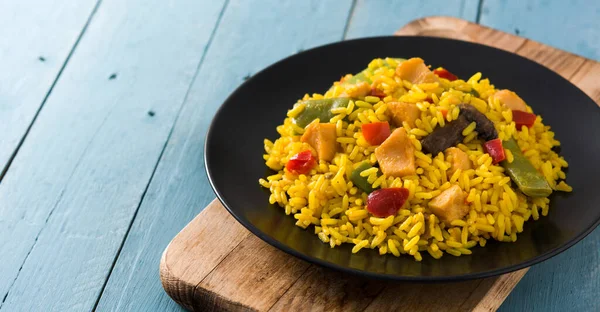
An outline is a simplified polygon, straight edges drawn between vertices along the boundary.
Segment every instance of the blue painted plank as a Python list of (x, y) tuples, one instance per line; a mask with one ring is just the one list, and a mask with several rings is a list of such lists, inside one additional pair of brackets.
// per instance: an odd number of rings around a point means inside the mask
[[(0, 179), (5, 168), (15, 152), (72, 49), (98, 0), (87, 0), (68, 2), (57, 0), (41, 1), (31, 0), (22, 0), (18, 1), (0, 1)], [(0, 268), (0, 276), (4, 276), (2, 270)], [(4, 290), (0, 286), (0, 295)]]
[(596, 60), (600, 60), (600, 29), (599, 25), (600, 15), (600, 1), (581, 0), (563, 1), (531, 0), (513, 1), (485, 0), (482, 7), (481, 24), (525, 37)]
[(163, 150), (223, 6), (223, 1), (104, 0), (100, 6), (0, 186), (0, 277), (0, 299), (9, 291), (0, 309), (10, 311), (45, 311), (92, 310)]
[(440, 15), (457, 17), (472, 21), (476, 20), (477, 12), (479, 1), (473, 0), (450, 0), (441, 2), (436, 0), (416, 1), (389, 1), (367, 0), (358, 0), (354, 9), (348, 29), (346, 38), (353, 38), (375, 36), (390, 35), (403, 26), (413, 20), (427, 16)]
[(250, 74), (255, 73), (271, 63), (298, 51), (341, 39), (351, 5), (351, 1), (286, 1), (232, 0), (227, 8), (171, 137), (142, 205), (100, 302), (98, 310), (118, 310), (161, 311), (178, 309), (164, 292), (159, 280), (158, 269), (161, 253), (173, 237), (215, 197), (210, 188), (204, 172), (203, 159), (204, 139), (208, 125), (216, 109), (231, 92)]
[(542, 312), (553, 311), (600, 311), (600, 298), (598, 297), (600, 289), (600, 228), (598, 228), (586, 238), (565, 252), (547, 261), (532, 267), (502, 305), (499, 311), (538, 311)]

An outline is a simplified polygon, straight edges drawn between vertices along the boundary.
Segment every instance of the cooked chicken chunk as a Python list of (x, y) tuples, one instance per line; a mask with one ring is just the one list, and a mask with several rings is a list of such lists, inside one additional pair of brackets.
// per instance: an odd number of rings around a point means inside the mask
[(412, 58), (405, 61), (398, 65), (396, 69), (396, 75), (402, 79), (409, 81), (414, 84), (427, 83), (439, 82), (439, 79), (425, 64), (422, 58)]
[(505, 89), (496, 92), (493, 97), (498, 99), (503, 105), (513, 110), (527, 111), (527, 106), (523, 99), (520, 98), (515, 92)]
[(457, 169), (461, 169), (462, 171), (467, 170), (472, 168), (472, 163), (467, 154), (463, 151), (455, 147), (451, 147), (445, 150), (446, 157), (446, 161), (447, 160), (451, 163), (451, 167), (447, 172), (448, 176), (451, 176)]
[(371, 87), (369, 83), (362, 81), (364, 82), (359, 82), (354, 85), (351, 85), (346, 87), (346, 91), (339, 96), (343, 97), (358, 98), (363, 97), (367, 95), (371, 92)]
[(387, 111), (394, 123), (397, 127), (401, 127), (403, 125), (402, 122), (406, 122), (411, 127), (415, 127), (415, 121), (421, 116), (421, 112), (418, 108), (415, 103), (397, 102), (388, 102), (387, 105)]
[(375, 154), (380, 167), (381, 171), (388, 176), (400, 177), (410, 175), (414, 175), (416, 172), (414, 151), (414, 147), (407, 134), (406, 130), (403, 128), (397, 128), (379, 147), (375, 149)]
[(453, 222), (451, 221), (462, 219), (469, 211), (469, 207), (464, 203), (465, 195), (459, 186), (454, 185), (445, 191), (444, 191), (429, 202), (429, 206), (432, 212), (441, 220), (448, 223)]
[(312, 122), (314, 123), (309, 124), (301, 138), (301, 141), (310, 144), (317, 152), (319, 159), (330, 161), (334, 158), (336, 151), (337, 144), (336, 143), (336, 128), (334, 124)]

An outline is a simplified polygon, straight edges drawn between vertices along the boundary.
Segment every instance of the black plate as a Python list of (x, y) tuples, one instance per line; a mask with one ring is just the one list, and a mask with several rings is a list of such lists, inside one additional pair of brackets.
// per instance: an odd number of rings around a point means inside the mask
[[(600, 222), (600, 167), (596, 164), (600, 156), (600, 110), (594, 102), (580, 90), (562, 77), (542, 66), (518, 55), (482, 45), (447, 39), (420, 37), (379, 37), (340, 42), (308, 50), (280, 61), (260, 72), (240, 86), (223, 104), (214, 118), (206, 139), (205, 158), (207, 171), (212, 187), (223, 204), (238, 221), (253, 233), (268, 243), (288, 253), (314, 263), (339, 270), (377, 278), (410, 281), (428, 281), (461, 280), (494, 276), (530, 266), (545, 260), (569, 248), (592, 231)], [(446, 255), (438, 261), (425, 254), (422, 262), (415, 262), (412, 257), (381, 256), (374, 250), (364, 250), (356, 254), (351, 254), (351, 245), (345, 244), (333, 249), (319, 240), (311, 227), (306, 231), (294, 225), (295, 218), (285, 215), (283, 209), (268, 204), (268, 192), (259, 186), (258, 179), (270, 173), (263, 161), (263, 138), (276, 139), (278, 135), (275, 129), (283, 120), (288, 109), (306, 93), (322, 93), (343, 74), (360, 72), (373, 58), (389, 56), (409, 58), (417, 55), (433, 66), (443, 66), (464, 79), (479, 71), (498, 88), (506, 88), (516, 91), (555, 132), (562, 144), (561, 153), (570, 164), (567, 174), (567, 181), (575, 190), (570, 194), (556, 192), (552, 195), (549, 215), (537, 221), (526, 222), (524, 232), (519, 234), (517, 243), (498, 243), (490, 241), (485, 248), (475, 247), (472, 255), (457, 257)]]

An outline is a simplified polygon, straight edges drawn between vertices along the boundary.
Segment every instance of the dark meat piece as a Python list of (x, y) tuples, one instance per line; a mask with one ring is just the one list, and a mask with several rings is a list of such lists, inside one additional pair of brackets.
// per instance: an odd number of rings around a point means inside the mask
[(461, 142), (464, 138), (462, 132), (471, 122), (461, 113), (457, 119), (447, 124), (443, 127), (438, 127), (421, 141), (423, 152), (430, 153), (434, 156), (452, 146), (454, 146)]
[(461, 142), (464, 138), (462, 131), (472, 122), (476, 122), (476, 126), (475, 130), (478, 134), (478, 136), (486, 141), (496, 139), (498, 135), (493, 123), (483, 114), (471, 105), (465, 104), (459, 104), (460, 114), (457, 119), (449, 123), (444, 127), (439, 127), (421, 141), (422, 147), (426, 153), (430, 153), (434, 156), (452, 146), (454, 146)]
[(474, 106), (466, 104), (459, 104), (458, 106), (460, 110), (460, 116), (464, 116), (469, 122), (476, 122), (476, 126), (475, 130), (478, 134), (478, 137), (484, 139), (485, 141), (489, 141), (497, 138), (498, 136), (497, 132), (492, 121), (491, 121), (483, 114), (477, 110)]

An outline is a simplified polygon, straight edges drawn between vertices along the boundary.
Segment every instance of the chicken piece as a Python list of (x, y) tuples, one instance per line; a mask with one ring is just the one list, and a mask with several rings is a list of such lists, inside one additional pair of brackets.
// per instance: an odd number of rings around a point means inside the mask
[(371, 87), (369, 83), (362, 81), (364, 82), (359, 82), (353, 85), (350, 85), (346, 86), (346, 90), (340, 96), (340, 97), (344, 97), (357, 98), (363, 97), (369, 94), (371, 90)]
[(396, 75), (402, 79), (407, 80), (414, 84), (427, 83), (439, 82), (439, 79), (425, 64), (422, 58), (412, 58), (405, 61), (398, 65), (396, 69)]
[(497, 98), (503, 105), (512, 110), (518, 110), (522, 111), (527, 112), (527, 106), (523, 99), (520, 98), (515, 92), (505, 89), (496, 92), (493, 96), (493, 98)]
[(429, 202), (429, 206), (432, 212), (441, 220), (448, 224), (453, 221), (462, 219), (469, 211), (469, 207), (464, 203), (465, 195), (460, 187), (454, 184), (452, 187), (444, 191)]
[(388, 102), (387, 105), (387, 110), (388, 114), (392, 119), (397, 127), (401, 127), (403, 121), (407, 123), (411, 128), (415, 126), (415, 121), (421, 116), (421, 112), (418, 108), (415, 103), (399, 102)]
[(445, 150), (446, 157), (446, 161), (447, 159), (451, 164), (451, 166), (447, 173), (449, 177), (458, 169), (462, 169), (460, 170), (464, 171), (472, 168), (472, 163), (468, 156), (465, 152), (458, 148), (454, 147), (451, 147)]
[(414, 147), (407, 134), (406, 130), (403, 128), (397, 128), (380, 146), (375, 149), (375, 155), (380, 167), (381, 171), (388, 176), (399, 177), (416, 174)]
[(314, 122), (309, 124), (301, 138), (301, 141), (310, 144), (317, 152), (318, 158), (323, 160), (330, 161), (334, 158), (336, 151), (336, 128), (335, 124)]

